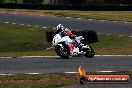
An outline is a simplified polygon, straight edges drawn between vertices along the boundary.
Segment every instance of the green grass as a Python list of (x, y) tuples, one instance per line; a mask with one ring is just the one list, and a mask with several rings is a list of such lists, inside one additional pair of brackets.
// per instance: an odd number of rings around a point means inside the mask
[[(0, 75), (0, 88), (56, 88), (65, 86), (69, 86), (75, 84), (77, 84), (77, 76), (78, 78), (79, 74), (72, 74), (56, 73), (46, 73), (38, 75), (22, 74), (6, 75)], [(116, 72), (108, 73), (92, 72), (87, 72), (87, 75), (117, 75), (115, 74), (120, 75), (128, 75), (132, 76), (132, 72)]]
[[(112, 20), (123, 21), (132, 22), (132, 11), (84, 11), (70, 10), (21, 10), (21, 11), (25, 12), (23, 11), (29, 12), (33, 12), (39, 14), (46, 14), (48, 13), (49, 15), (64, 16), (79, 18), (91, 19), (104, 20)], [(0, 11), (10, 11), (15, 12), (13, 11), (18, 11), (20, 10), (8, 9), (0, 9)]]
[[(15, 2), (15, 0), (9, 0), (4, 0), (4, 3), (11, 3), (11, 2), (12, 1), (12, 3), (16, 3)], [(23, 3), (23, 0), (17, 0), (18, 3)]]
[(92, 44), (92, 45), (95, 50), (96, 54), (101, 54), (101, 55), (105, 54), (112, 55), (119, 55), (117, 54), (122, 55), (132, 55), (132, 45), (131, 47), (132, 42), (132, 38), (130, 37), (125, 36), (111, 35), (107, 35), (103, 34), (98, 36), (99, 40), (99, 42), (97, 43)]
[[(51, 29), (46, 29), (31, 27), (16, 25), (8, 24), (0, 23), (0, 56), (8, 56), (8, 54), (12, 56), (14, 56), (16, 54), (17, 57), (17, 54), (21, 55), (25, 54), (30, 55), (32, 52), (32, 55), (38, 52), (44, 53), (44, 49), (50, 46), (50, 44), (46, 42), (46, 37), (45, 32), (50, 30)], [(46, 52), (45, 53), (46, 55)]]
[(76, 83), (76, 76), (75, 74), (71, 74), (55, 73), (44, 73), (46, 74), (36, 75), (21, 74), (17, 74), (9, 76), (0, 76), (0, 88), (57, 88), (59, 87), (71, 85)]
[(132, 12), (132, 11), (75, 11), (61, 10), (50, 11), (48, 10), (49, 11), (45, 11), (43, 12), (48, 12), (54, 14), (58, 16), (68, 16), (78, 18), (94, 19), (100, 20), (104, 19), (102, 20), (110, 20), (125, 21), (132, 22), (132, 14), (131, 16)]
[(45, 33), (46, 30), (44, 30), (40, 28), (31, 27), (16, 25), (15, 26), (11, 24), (8, 24), (0, 23), (0, 52), (6, 52), (15, 51), (13, 52), (22, 51), (36, 51), (40, 50), (38, 51), (42, 50), (48, 46), (48, 43), (45, 42), (46, 38)]
[[(51, 46), (51, 44), (46, 42), (46, 37), (45, 32), (47, 31), (51, 31), (51, 29), (46, 29), (31, 27), (24, 26), (18, 25), (14, 25), (10, 24), (0, 23), (0, 56), (14, 56), (12, 57), (19, 56), (26, 56), (39, 55), (41, 56), (56, 55), (55, 51), (53, 49), (51, 50), (43, 50), (46, 48)], [(99, 42), (92, 44), (93, 47), (97, 55), (98, 54), (103, 54), (101, 55), (110, 54), (112, 55), (119, 54), (125, 55), (132, 54), (132, 48), (131, 46), (132, 42), (132, 38), (126, 36), (110, 35), (100, 34), (102, 35), (98, 35), (99, 41)]]

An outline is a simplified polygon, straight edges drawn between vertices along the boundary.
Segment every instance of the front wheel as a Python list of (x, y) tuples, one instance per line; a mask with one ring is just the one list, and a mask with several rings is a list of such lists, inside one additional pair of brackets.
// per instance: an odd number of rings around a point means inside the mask
[(69, 49), (67, 45), (63, 43), (59, 43), (59, 44), (55, 46), (55, 50), (58, 55), (62, 58), (67, 59), (69, 59), (70, 53)]
[(86, 52), (85, 50), (86, 53), (84, 55), (85, 57), (90, 58), (94, 57), (95, 53), (92, 47), (90, 45), (89, 48), (87, 48)]

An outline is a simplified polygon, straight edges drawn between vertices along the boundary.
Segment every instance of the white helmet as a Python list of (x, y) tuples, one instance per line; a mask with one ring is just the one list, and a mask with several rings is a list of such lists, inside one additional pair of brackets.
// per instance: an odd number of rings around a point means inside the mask
[(60, 24), (59, 24), (56, 29), (58, 33), (59, 32), (60, 32), (64, 30), (64, 26), (63, 26)]

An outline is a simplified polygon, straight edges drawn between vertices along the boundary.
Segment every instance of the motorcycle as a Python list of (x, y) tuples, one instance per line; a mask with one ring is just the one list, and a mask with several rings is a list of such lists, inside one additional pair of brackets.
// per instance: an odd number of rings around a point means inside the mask
[(73, 39), (72, 39), (68, 36), (61, 37), (61, 36), (59, 33), (57, 34), (53, 37), (52, 44), (53, 48), (54, 46), (56, 53), (62, 58), (67, 59), (71, 56), (74, 57), (82, 56), (80, 57), (84, 56), (88, 58), (90, 58), (94, 57), (95, 53), (93, 49), (90, 45), (86, 44), (82, 44), (81, 41), (82, 40), (84, 39), (83, 36), (77, 36), (75, 39), (78, 43), (79, 41), (82, 47), (82, 50), (80, 51), (78, 46), (77, 45), (74, 41)]

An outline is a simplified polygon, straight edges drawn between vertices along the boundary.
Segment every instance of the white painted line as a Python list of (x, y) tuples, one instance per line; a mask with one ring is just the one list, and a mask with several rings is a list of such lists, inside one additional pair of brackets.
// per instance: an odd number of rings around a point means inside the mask
[(112, 21), (116, 23), (117, 22), (119, 21)]
[[(117, 71), (96, 71), (94, 72), (99, 72), (108, 73), (115, 72), (119, 72)], [(69, 74), (75, 74), (80, 72), (63, 72)]]
[(92, 19), (87, 19), (90, 20), (94, 20)]
[(72, 18), (70, 17), (65, 17), (68, 18)]
[(9, 76), (14, 74), (0, 74), (2, 76), (4, 76), (9, 75)]
[(23, 26), (25, 24), (20, 24)]
[(78, 73), (80, 72), (63, 72), (67, 74), (73, 74)]
[[(21, 56), (17, 57), (0, 57), (0, 59), (9, 58), (50, 58), (57, 57), (58, 58), (60, 56)], [(101, 56), (106, 57), (104, 56), (108, 57), (115, 56), (116, 57), (120, 57), (125, 56), (132, 57), (132, 55), (95, 55), (95, 57), (103, 57)]]
[(14, 57), (0, 57), (1, 59), (8, 58), (6, 59), (12, 58)]
[(105, 56), (103, 55), (93, 55), (99, 57), (101, 56)]
[(128, 36), (131, 37), (132, 37), (132, 36)]
[(11, 24), (15, 24), (17, 23), (13, 23)]
[(30, 15), (34, 15), (32, 14), (27, 14)]
[(19, 14), (17, 13), (12, 13), (15, 14)]
[(41, 15), (39, 16), (43, 16), (45, 15)]
[[(25, 74), (34, 75), (38, 75), (43, 73), (23, 73)], [(4, 74), (0, 74), (0, 76), (10, 76), (15, 74), (6, 74), (2, 73)]]
[(123, 22), (127, 24), (129, 22)]
[(106, 21), (104, 20), (98, 20), (101, 21)]
[(28, 25), (26, 26), (30, 26), (32, 25)]
[(79, 19), (83, 19), (81, 18), (76, 18)]
[(5, 22), (3, 23), (7, 23), (7, 24), (11, 22)]
[(51, 28), (55, 30), (57, 28)]
[(6, 13), (4, 12), (0, 12), (1, 13)]
[(108, 57), (115, 56), (132, 56), (132, 55), (94, 55), (97, 56), (110, 56)]
[(60, 56), (22, 56), (20, 57), (17, 58), (49, 58), (58, 57)]
[(34, 27), (38, 27), (40, 26), (36, 26)]
[(43, 74), (41, 73), (26, 73), (24, 74), (36, 75)]
[(45, 29), (48, 27), (41, 27)]
[(119, 72), (117, 71), (95, 71), (98, 72), (105, 72), (103, 73), (107, 72), (105, 73), (110, 72)]
[[(99, 57), (102, 56), (132, 56), (132, 55), (94, 55)], [(27, 57), (60, 57), (58, 56), (24, 56)]]
[(132, 55), (115, 55), (118, 56), (132, 56)]

